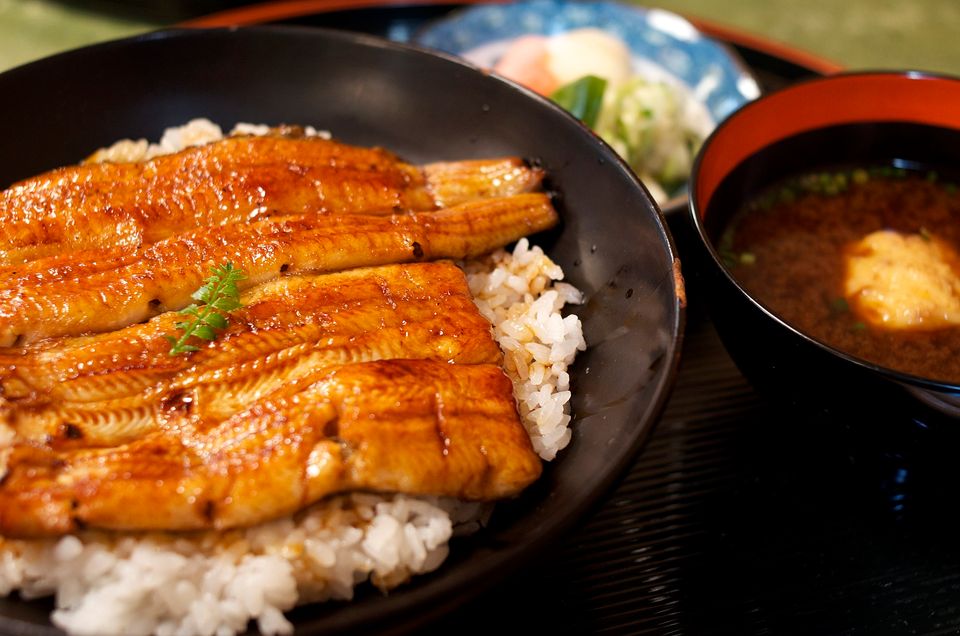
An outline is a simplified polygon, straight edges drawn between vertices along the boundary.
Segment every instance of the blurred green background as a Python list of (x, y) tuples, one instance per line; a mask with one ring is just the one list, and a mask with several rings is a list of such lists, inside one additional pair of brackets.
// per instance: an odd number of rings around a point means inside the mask
[[(643, 3), (714, 21), (803, 49), (852, 68), (910, 68), (960, 74), (960, 0), (713, 0), (659, 0)], [(46, 55), (86, 44), (151, 30), (170, 24), (170, 19), (145, 17), (133, 10), (137, 2), (127, 2), (125, 12), (95, 10), (112, 5), (74, 0), (67, 3), (50, 0), (0, 0), (0, 71)], [(122, 0), (116, 0), (114, 7), (123, 5)]]

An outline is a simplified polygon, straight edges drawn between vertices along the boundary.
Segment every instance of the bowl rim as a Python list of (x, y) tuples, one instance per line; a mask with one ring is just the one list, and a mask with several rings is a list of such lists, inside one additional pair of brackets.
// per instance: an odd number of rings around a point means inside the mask
[[(937, 380), (900, 371), (856, 357), (808, 335), (780, 317), (746, 290), (733, 275), (725, 264), (708, 236), (704, 223), (706, 212), (698, 204), (701, 187), (699, 176), (705, 160), (717, 138), (743, 118), (749, 117), (754, 110), (764, 108), (772, 101), (794, 93), (801, 94), (812, 86), (820, 86), (836, 83), (844, 83), (868, 78), (893, 81), (899, 83), (919, 80), (943, 82), (960, 85), (960, 75), (919, 70), (903, 70), (863, 69), (804, 79), (766, 94), (746, 104), (718, 125), (704, 142), (694, 162), (686, 215), (702, 248), (706, 250), (711, 262), (734, 288), (739, 295), (775, 324), (822, 352), (840, 359), (848, 364), (872, 374), (887, 377), (909, 387), (932, 390), (939, 393), (960, 394), (960, 383)], [(754, 149), (723, 174), (717, 185), (747, 158), (759, 151)], [(775, 140), (780, 141), (798, 133), (792, 132)], [(823, 127), (817, 126), (803, 130), (807, 132)], [(710, 194), (711, 198), (716, 192), (715, 186)], [(897, 120), (885, 119), (882, 122), (892, 122)]]
[[(411, 43), (400, 43), (364, 33), (296, 25), (253, 25), (238, 27), (195, 28), (173, 27), (85, 46), (39, 59), (0, 73), (0, 80), (26, 73), (35, 74), (49, 64), (60, 64), (96, 51), (118, 53), (131, 46), (139, 47), (151, 43), (240, 35), (303, 38), (353, 43), (372, 48), (440, 59), (464, 72), (509, 86), (512, 92), (519, 92), (586, 132), (605, 154), (611, 169), (620, 172), (645, 199), (653, 215), (653, 220), (666, 260), (671, 260), (672, 270), (664, 272), (661, 280), (673, 290), (673, 318), (669, 322), (671, 334), (662, 363), (664, 370), (650, 401), (642, 411), (624, 416), (634, 429), (639, 428), (593, 489), (562, 514), (550, 517), (536, 541), (497, 547), (466, 567), (437, 568), (442, 576), (430, 578), (433, 572), (412, 578), (414, 583), (400, 586), (393, 592), (363, 606), (362, 616), (358, 616), (359, 606), (353, 601), (338, 603), (334, 609), (330, 603), (310, 603), (293, 608), (330, 607), (329, 611), (321, 615), (294, 617), (295, 628), (310, 634), (320, 627), (337, 630), (379, 624), (392, 617), (410, 622), (412, 612), (417, 612), (414, 624), (426, 623), (478, 596), (524, 566), (543, 556), (544, 551), (597, 507), (639, 455), (661, 417), (676, 383), (683, 346), (686, 321), (686, 298), (676, 245), (662, 210), (624, 160), (605, 142), (556, 104), (518, 84), (488, 73), (456, 56)], [(14, 633), (61, 633), (51, 624), (37, 625), (0, 614), (0, 626), (13, 624)], [(483, 551), (483, 545), (471, 547), (475, 551)]]

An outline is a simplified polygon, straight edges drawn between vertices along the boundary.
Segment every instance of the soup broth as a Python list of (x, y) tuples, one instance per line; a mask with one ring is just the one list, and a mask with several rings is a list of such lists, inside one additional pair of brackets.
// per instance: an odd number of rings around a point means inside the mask
[(955, 184), (932, 171), (879, 166), (801, 175), (784, 180), (761, 193), (730, 219), (718, 242), (719, 253), (734, 276), (747, 291), (785, 321), (815, 339), (861, 359), (910, 374), (942, 381), (960, 382), (960, 198)]

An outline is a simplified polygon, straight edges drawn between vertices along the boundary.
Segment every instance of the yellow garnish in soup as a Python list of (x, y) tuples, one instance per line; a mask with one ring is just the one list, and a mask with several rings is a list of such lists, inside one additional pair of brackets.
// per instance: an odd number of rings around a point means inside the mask
[(960, 324), (960, 255), (949, 245), (925, 232), (918, 234), (904, 234), (893, 231), (877, 231), (847, 245), (844, 250), (845, 267), (844, 292), (851, 307), (864, 320), (877, 327), (892, 329), (931, 330)]

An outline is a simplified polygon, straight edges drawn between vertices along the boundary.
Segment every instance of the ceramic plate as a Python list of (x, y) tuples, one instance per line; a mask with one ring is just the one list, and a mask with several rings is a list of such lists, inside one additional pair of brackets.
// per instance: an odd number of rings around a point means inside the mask
[[(623, 40), (632, 52), (634, 73), (645, 77), (685, 87), (694, 100), (702, 105), (714, 125), (760, 94), (759, 84), (735, 54), (724, 45), (702, 34), (683, 17), (663, 10), (641, 8), (613, 2), (571, 2), (564, 0), (532, 0), (513, 4), (476, 6), (457, 11), (423, 28), (414, 38), (417, 43), (460, 56), (481, 67), (491, 68), (515, 38), (525, 34), (554, 35), (575, 29), (593, 27), (601, 29)], [(673, 212), (685, 206), (686, 194), (672, 198), (663, 205), (664, 211)]]

